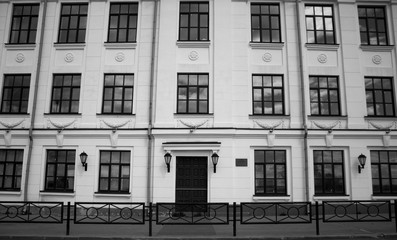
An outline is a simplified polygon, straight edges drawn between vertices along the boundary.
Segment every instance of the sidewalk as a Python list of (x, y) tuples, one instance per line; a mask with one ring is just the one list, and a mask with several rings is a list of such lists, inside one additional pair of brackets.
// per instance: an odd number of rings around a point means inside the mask
[(169, 240), (174, 239), (214, 239), (218, 240), (227, 239), (236, 239), (255, 240), (264, 239), (269, 240), (284, 239), (282, 240), (293, 239), (336, 239), (340, 240), (347, 239), (397, 239), (395, 222), (344, 223), (325, 223), (320, 222), (320, 235), (316, 236), (316, 230), (315, 223), (309, 224), (301, 224), (243, 225), (237, 224), (237, 236), (233, 238), (233, 225), (157, 225), (153, 222), (153, 236), (149, 238), (149, 225), (117, 225), (85, 224), (70, 224), (70, 235), (66, 237), (66, 224), (7, 223), (0, 223), (0, 240), (19, 240), (23, 239), (30, 240), (59, 240), (63, 239), (72, 240), (91, 240), (98, 239), (105, 240), (109, 239), (120, 240), (144, 240), (148, 239), (155, 240), (165, 239)]

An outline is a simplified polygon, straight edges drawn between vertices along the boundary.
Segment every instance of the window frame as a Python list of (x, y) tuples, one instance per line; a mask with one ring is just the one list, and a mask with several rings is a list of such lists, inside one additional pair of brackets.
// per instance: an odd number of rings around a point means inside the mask
[[(136, 43), (137, 41), (138, 21), (139, 7), (139, 3), (137, 2), (112, 2), (110, 3), (109, 12), (109, 18), (107, 31), (107, 43)], [(130, 6), (136, 5), (136, 13), (130, 13), (129, 11), (126, 13), (121, 13), (120, 10), (122, 7), (122, 5), (128, 5), (128, 9), (132, 8), (134, 8)], [(120, 41), (119, 38), (120, 29), (125, 29), (126, 31), (126, 40), (124, 41)], [(126, 28), (121, 28), (120, 25), (121, 19), (120, 21), (122, 15), (127, 17), (127, 24)], [(111, 28), (111, 21), (112, 17), (114, 17), (117, 16), (117, 27), (115, 28)], [(111, 30), (116, 30), (116, 40), (114, 41), (110, 41)], [(112, 6), (116, 6), (114, 5), (120, 5), (119, 8), (119, 12), (117, 13), (112, 13)], [(135, 35), (133, 40), (129, 40), (129, 35), (130, 31), (135, 31)], [(135, 26), (131, 27), (130, 24), (130, 19), (132, 18), (135, 17)]]
[[(288, 180), (287, 171), (287, 151), (283, 149), (255, 149), (254, 152), (254, 196), (288, 196), (288, 185), (287, 178)], [(273, 181), (274, 184), (272, 186), (275, 192), (267, 192), (267, 187), (266, 183), (269, 179)], [(266, 177), (267, 172), (266, 165), (273, 166), (273, 177)], [(283, 170), (284, 177), (277, 177), (277, 166), (283, 166), (284, 172)], [(257, 166), (262, 166), (263, 174), (263, 178), (257, 177)], [(272, 162), (267, 162), (266, 157), (268, 152), (273, 152), (273, 156), (274, 158)], [(278, 183), (277, 185), (278, 180), (284, 181), (284, 191), (278, 190)], [(263, 162), (258, 162), (257, 156), (256, 152), (263, 152)], [(279, 163), (276, 159), (276, 152), (280, 152), (283, 154), (283, 158)], [(258, 186), (258, 180), (263, 180), (263, 192), (259, 191), (260, 183)]]
[[(77, 158), (75, 149), (47, 149), (46, 153), (45, 176), (44, 188), (44, 192), (74, 192), (76, 173), (75, 175), (76, 167), (76, 158)], [(58, 169), (59, 165), (64, 165), (64, 169), (63, 176), (58, 176)], [(65, 161), (62, 162), (58, 160), (60, 152), (65, 152)], [(63, 187), (59, 188), (57, 186), (57, 178), (63, 178)], [(49, 162), (50, 152), (54, 152), (56, 157), (54, 162)], [(54, 176), (51, 176), (49, 174), (50, 165), (54, 165)], [(73, 166), (73, 175), (69, 177), (68, 170), (68, 166)], [(48, 184), (49, 184), (48, 179), (51, 177), (55, 180), (53, 181), (54, 187), (49, 187)], [(74, 162), (69, 162), (68, 159), (69, 156), (68, 153), (71, 152), (74, 159)], [(69, 178), (73, 179), (73, 184), (72, 188), (68, 187)]]
[[(103, 90), (102, 101), (102, 108), (101, 110), (102, 114), (109, 114), (128, 115), (132, 115), (133, 113), (134, 108), (133, 106), (134, 102), (135, 74), (131, 73), (108, 73), (104, 74)], [(122, 88), (122, 96), (121, 100), (117, 99), (114, 98), (115, 94), (116, 88)], [(121, 101), (121, 112), (116, 112), (114, 111), (115, 105), (114, 101)], [(112, 99), (110, 100), (105, 99), (106, 89), (112, 89)], [(105, 112), (105, 101), (110, 101), (111, 103), (111, 111), (109, 112)], [(125, 99), (125, 94), (127, 89), (131, 89), (132, 94), (131, 99), (132, 100)], [(130, 112), (124, 112), (124, 107), (126, 102), (131, 102), (131, 107)], [(113, 85), (106, 85), (106, 80), (107, 76), (113, 76)], [(116, 77), (118, 76), (122, 76), (123, 78), (123, 85), (116, 85)], [(132, 84), (131, 86), (127, 85), (125, 85), (126, 80), (126, 76), (132, 76)]]
[[(193, 2), (189, 1), (181, 1), (179, 5), (179, 16), (178, 37), (178, 41), (184, 41), (188, 42), (193, 41), (206, 42), (210, 41), (209, 31), (210, 27), (210, 6), (209, 1), (197, 1)], [(191, 11), (191, 6), (194, 4), (199, 4), (197, 14), (198, 14), (197, 25), (197, 39), (192, 39), (191, 34), (191, 29), (196, 27), (191, 26), (192, 13), (196, 13)], [(187, 26), (182, 26), (182, 15), (188, 15), (187, 24)], [(201, 16), (206, 14), (207, 18), (206, 26), (202, 26), (201, 23)], [(200, 4), (207, 4), (207, 12), (200, 12)], [(183, 29), (187, 29), (187, 39), (182, 39), (182, 35), (181, 30)], [(189, 6), (189, 10), (185, 12), (186, 11), (182, 11), (182, 5), (184, 4), (188, 4)], [(206, 39), (201, 39), (201, 30), (205, 30), (206, 29), (205, 33), (204, 34), (206, 35)]]
[[(395, 183), (396, 188), (393, 192), (393, 180), (397, 181), (397, 177), (396, 175), (393, 179), (392, 172), (392, 166), (395, 166), (396, 170), (397, 168), (397, 161), (395, 162), (391, 162), (390, 159), (391, 159), (390, 154), (392, 151), (397, 157), (397, 150), (371, 150), (370, 152), (371, 160), (370, 158), (371, 164), (371, 173), (372, 187), (373, 195), (383, 196), (388, 195), (393, 196), (397, 195), (397, 183), (396, 184)], [(387, 173), (388, 177), (386, 178), (382, 177), (382, 165), (387, 165)], [(378, 180), (379, 182), (379, 191), (375, 192), (374, 185), (374, 179)], [(390, 191), (386, 191), (384, 188), (383, 184), (384, 180), (389, 182)], [(381, 158), (381, 152), (385, 152), (387, 155), (387, 161), (382, 161)], [(374, 162), (373, 155), (376, 151), (378, 158), (377, 162)], [(378, 178), (374, 177), (374, 168), (377, 168), (378, 174)]]
[[(177, 114), (209, 114), (209, 73), (178, 73), (177, 76), (177, 107), (176, 105)], [(191, 88), (195, 88), (197, 89), (196, 93), (196, 97), (194, 100), (196, 103), (196, 111), (194, 112), (189, 112), (189, 104), (190, 100), (189, 95), (189, 89)], [(186, 85), (182, 84), (180, 86), (179, 81), (181, 75), (187, 75), (187, 83)], [(180, 95), (179, 93), (181, 88), (186, 88), (186, 99), (180, 99)], [(193, 85), (190, 85), (189, 80), (190, 76), (194, 76), (195, 74), (197, 78), (197, 84)], [(201, 85), (199, 84), (199, 80), (202, 75), (207, 77), (207, 85)], [(200, 102), (205, 102), (203, 101), (207, 101), (206, 108), (207, 111), (203, 112), (200, 112)], [(201, 99), (199, 94), (201, 89), (205, 88), (204, 89), (206, 88), (206, 94), (207, 98), (205, 99)], [(180, 107), (180, 102), (186, 102), (186, 107), (184, 112), (179, 111)]]
[[(37, 34), (37, 30), (39, 18), (40, 10), (40, 3), (15, 3), (14, 5), (13, 3), (11, 26), (9, 36), (9, 44), (35, 44), (36, 42)], [(26, 17), (30, 18), (29, 19), (28, 24), (28, 28), (26, 29), (22, 29), (22, 20)], [(21, 32), (23, 31), (27, 31), (27, 33), (26, 42), (21, 42)], [(16, 18), (20, 18), (19, 27), (16, 29), (14, 29), (15, 20)], [(22, 13), (20, 14), (16, 14), (15, 11), (15, 7), (19, 7), (21, 6), (22, 8)], [(26, 7), (30, 7), (30, 13), (28, 14), (24, 14), (24, 8)], [(13, 32), (16, 32), (18, 36), (17, 41), (13, 41)], [(33, 9), (33, 7), (37, 7), (37, 14), (32, 13)], [(32, 25), (32, 19), (36, 17), (36, 23)], [(34, 35), (35, 36), (31, 37), (33, 33)]]
[[(4, 160), (0, 159), (0, 191), (20, 191), (21, 189), (22, 178), (23, 172), (23, 166), (24, 150), (22, 149), (0, 149), (0, 152), (5, 152), (4, 155), (5, 159)], [(10, 177), (12, 178), (11, 183), (12, 187), (8, 188), (4, 187), (6, 177)], [(13, 161), (7, 161), (7, 157), (9, 153), (9, 152), (13, 151), (14, 152), (14, 156)], [(12, 174), (8, 174), (8, 176), (6, 172), (7, 168), (8, 163), (12, 165)], [(18, 168), (17, 170), (19, 164), (20, 166), (20, 174), (17, 174)], [(18, 155), (22, 158), (21, 159), (17, 159)], [(16, 153), (19, 152), (19, 154)], [(0, 156), (2, 156), (1, 153)], [(1, 170), (2, 167), (2, 172)], [(18, 181), (19, 178), (19, 183)]]
[[(72, 73), (70, 74), (53, 74), (53, 79), (51, 91), (50, 113), (51, 114), (79, 114), (80, 105), (81, 89), (81, 81), (82, 75), (80, 74), (76, 74)], [(64, 88), (70, 88), (69, 98), (63, 99), (64, 89)], [(64, 112), (62, 112), (62, 103), (67, 101), (68, 105), (68, 111)], [(61, 86), (55, 85), (55, 81), (57, 77), (62, 77), (62, 84)], [(60, 91), (60, 95), (59, 99), (55, 100), (54, 97), (55, 93), (55, 89), (61, 89)], [(78, 89), (79, 93), (78, 94), (78, 100), (74, 99), (73, 98), (73, 94), (75, 89)], [(71, 81), (70, 85), (65, 85), (65, 77), (71, 77)], [(80, 77), (79, 84), (78, 86), (74, 84), (74, 77)], [(58, 110), (54, 112), (54, 105), (56, 101), (60, 101), (59, 106), (57, 106)], [(77, 102), (77, 111), (72, 111), (73, 106), (73, 102)]]
[[(78, 44), (85, 43), (87, 32), (88, 15), (89, 9), (89, 4), (84, 2), (75, 2), (73, 3), (61, 3), (59, 20), (58, 33), (57, 38), (58, 44)], [(74, 6), (79, 6), (79, 13), (77, 14), (72, 14), (70, 9), (69, 14), (63, 14), (63, 8), (66, 6), (70, 6), (72, 10), (73, 5)], [(76, 28), (70, 28), (71, 17), (74, 17), (72, 16), (77, 17), (77, 19)], [(64, 30), (62, 27), (62, 19), (63, 17), (68, 17), (67, 26)], [(69, 35), (71, 31), (76, 31), (76, 34), (73, 40), (69, 40)], [(87, 13), (80, 14), (81, 8), (81, 7), (85, 5), (87, 9)], [(85, 17), (85, 24), (84, 22), (85, 27), (80, 27), (80, 22), (82, 17)], [(61, 34), (62, 30), (63, 31), (67, 32), (66, 33), (65, 41), (61, 39)], [(79, 40), (79, 34), (80, 30), (85, 32), (80, 36), (83, 36), (83, 40)]]
[[(394, 81), (393, 77), (368, 76), (364, 76), (365, 93), (366, 97), (366, 104), (367, 116), (370, 117), (395, 117), (396, 115), (396, 109), (394, 87)], [(380, 102), (376, 101), (376, 88), (374, 87), (371, 88), (373, 89), (367, 88), (367, 79), (371, 79), (372, 81), (372, 86), (375, 86), (375, 82), (374, 84), (375, 79), (381, 79), (381, 85), (383, 87), (379, 90), (382, 90), (382, 102)], [(371, 90), (372, 100), (373, 108), (374, 114), (369, 114), (368, 107), (369, 109), (368, 103), (369, 105), (368, 98), (368, 92), (370, 92)], [(392, 109), (393, 111), (391, 115), (387, 115), (386, 112), (386, 104), (390, 104), (392, 105)], [(376, 104), (380, 104), (383, 106), (384, 114), (378, 114), (377, 111)], [(392, 103), (386, 103), (385, 100), (385, 92), (390, 92), (391, 102)], [(388, 89), (384, 89), (383, 86), (384, 85), (383, 80), (389, 80), (390, 82), (390, 88)]]
[[(99, 163), (98, 186), (98, 192), (96, 193), (111, 194), (129, 194), (131, 190), (131, 166), (132, 168), (131, 159), (131, 151), (127, 150), (100, 150), (99, 153)], [(117, 179), (118, 179), (118, 190), (110, 190), (111, 188), (112, 170), (112, 166), (117, 166), (119, 167)], [(109, 152), (110, 156), (109, 163), (102, 163), (102, 153), (104, 153), (105, 152)], [(112, 160), (112, 153), (115, 152), (120, 154), (120, 156), (119, 163), (113, 163)], [(108, 190), (101, 190), (101, 179), (105, 179), (109, 182), (107, 184)], [(122, 177), (122, 166), (128, 166), (128, 178), (124, 177)], [(108, 172), (108, 176), (102, 177), (102, 167), (104, 166), (109, 166)], [(122, 186), (122, 180), (125, 180), (128, 179), (128, 190), (121, 190)], [(128, 155), (129, 159), (128, 163), (122, 163), (122, 154), (125, 153)]]
[[(336, 39), (336, 35), (335, 14), (334, 5), (324, 4), (306, 4), (305, 7), (305, 18), (306, 36), (306, 40), (307, 44), (318, 44), (335, 45), (337, 44)], [(328, 42), (326, 33), (331, 31), (326, 29), (326, 23), (325, 19), (330, 17), (327, 16), (329, 15), (324, 15), (324, 7), (331, 7), (332, 12), (331, 16), (332, 22), (332, 42)], [(323, 29), (317, 29), (317, 24), (316, 17), (321, 17), (323, 24), (322, 24)], [(318, 39), (317, 32), (321, 32), (325, 33), (323, 34), (324, 42), (319, 42)], [(308, 18), (312, 18), (313, 20), (313, 29), (308, 30)], [(322, 15), (316, 15), (315, 11), (315, 7), (321, 7), (322, 9)], [(306, 8), (308, 7), (313, 7), (313, 14), (311, 15), (306, 14)], [(310, 42), (309, 39), (309, 32), (314, 32), (314, 42)]]
[[(286, 108), (284, 85), (284, 76), (280, 74), (252, 74), (252, 111), (253, 115), (268, 115), (281, 116), (285, 115), (285, 106)], [(281, 101), (275, 101), (274, 98), (275, 94), (274, 93), (275, 90), (281, 90), (282, 108), (282, 113), (275, 113), (275, 103), (276, 103)], [(265, 101), (265, 98), (264, 89), (269, 88), (271, 89), (271, 101)], [(265, 113), (265, 102), (271, 102), (272, 104), (272, 113)], [(262, 77), (262, 85), (260, 86), (254, 86), (254, 77)], [(255, 113), (255, 102), (261, 102), (262, 107), (260, 108), (262, 109), (261, 113)], [(281, 77), (281, 82), (282, 86), (274, 86), (274, 82), (273, 78), (276, 77)], [(261, 91), (261, 99), (260, 101), (256, 100), (255, 99), (255, 89), (260, 89)], [(266, 86), (264, 82), (266, 77), (271, 77), (271, 86)]]
[[(28, 113), (29, 105), (30, 85), (31, 81), (31, 74), (5, 74), (4, 77), (1, 101), (0, 114), (26, 114)], [(12, 109), (14, 101), (15, 102), (19, 102), (18, 107), (18, 111), (13, 113)], [(14, 93), (18, 88), (20, 92), (20, 94), (19, 98), (15, 99), (13, 99)], [(15, 86), (17, 77), (21, 77), (22, 78), (20, 86)], [(9, 109), (8, 111), (4, 111), (6, 101), (10, 102)], [(8, 86), (7, 82), (9, 77), (12, 77), (12, 86)], [(10, 99), (5, 99), (7, 89), (8, 90), (10, 91)], [(25, 78), (30, 78), (27, 80), (30, 84), (26, 85), (25, 86)], [(26, 106), (26, 111), (21, 111), (24, 110), (21, 108), (25, 108)], [(24, 93), (28, 92), (27, 93), (27, 97)], [(27, 105), (22, 105), (25, 103)]]
[[(309, 89), (310, 105), (311, 115), (314, 116), (341, 116), (341, 108), (340, 85), (340, 81), (338, 76), (313, 75), (309, 75)], [(330, 91), (336, 91), (337, 93), (337, 102), (333, 102), (332, 103), (330, 95), (331, 97)], [(321, 98), (321, 90), (326, 90), (327, 92), (328, 100), (326, 101), (322, 101)], [(337, 87), (329, 87), (330, 84), (329, 81), (330, 78), (336, 78), (336, 81)], [(337, 103), (337, 107), (338, 113), (336, 114), (332, 114), (332, 108), (331, 106), (333, 103)], [(318, 112), (317, 114), (313, 114), (313, 109), (311, 104), (318, 103)], [(328, 114), (323, 114), (322, 111), (322, 104), (327, 104), (328, 106)], [(320, 79), (322, 78), (326, 78), (327, 80), (327, 87), (321, 87), (320, 84), (321, 86)], [(316, 78), (317, 82), (317, 87), (312, 87), (310, 83), (312, 78)], [(312, 91), (316, 91), (317, 96), (317, 100), (316, 102), (312, 101)]]
[[(386, 6), (380, 5), (359, 5), (357, 7), (359, 24), (360, 40), (361, 45), (368, 46), (389, 46), (390, 43), (389, 38), (387, 11)], [(374, 32), (376, 35), (376, 44), (371, 44), (370, 37), (371, 30), (370, 32), (368, 21), (371, 18), (375, 19), (376, 24), (375, 25), (376, 31)], [(381, 20), (382, 18), (384, 22), (385, 33), (384, 31), (386, 43), (385, 44), (381, 44), (379, 38), (379, 34), (384, 32), (379, 32), (378, 20)], [(367, 13), (369, 8), (373, 8), (374, 10), (375, 16), (373, 17), (368, 17)], [(378, 18), (376, 15), (376, 9), (382, 9), (383, 11), (383, 18), (381, 17)], [(360, 22), (361, 18), (365, 20), (365, 26), (366, 30), (364, 31), (361, 30), (362, 26), (361, 26)], [(366, 13), (366, 17), (360, 16), (360, 9), (364, 8)], [(362, 38), (362, 34), (365, 33), (366, 37), (367, 43), (363, 43)]]
[[(250, 16), (251, 24), (251, 43), (282, 43), (281, 17), (280, 4), (278, 3), (253, 2), (252, 2), (250, 6), (250, 10), (251, 12)], [(262, 13), (261, 9), (259, 13), (253, 13), (253, 6), (260, 6), (260, 9), (263, 6), (267, 6), (269, 9), (269, 13)], [(268, 23), (270, 27), (266, 28), (262, 25), (262, 18), (264, 17), (268, 17), (269, 21)], [(269, 31), (269, 41), (264, 41), (262, 31)], [(253, 19), (255, 17), (259, 17), (259, 28), (254, 28)], [(273, 28), (272, 25), (272, 17), (277, 17), (278, 19), (277, 20), (278, 28)], [(278, 8), (278, 13), (276, 14), (272, 14), (270, 10), (271, 6), (277, 6)], [(259, 41), (254, 41), (254, 34), (253, 34), (255, 30), (260, 32), (259, 37)], [(277, 40), (273, 40), (273, 31), (277, 31), (276, 30), (278, 31), (278, 42)]]

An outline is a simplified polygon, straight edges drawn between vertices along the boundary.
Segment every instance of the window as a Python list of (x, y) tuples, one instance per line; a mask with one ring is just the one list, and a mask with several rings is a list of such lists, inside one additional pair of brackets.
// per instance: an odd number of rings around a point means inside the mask
[(360, 30), (361, 43), (364, 45), (388, 45), (387, 29), (386, 20), (385, 7), (361, 6), (358, 9), (359, 20)]
[(74, 188), (75, 163), (76, 154), (75, 150), (47, 150), (46, 174), (45, 183), (45, 191), (61, 191), (72, 192)]
[(315, 150), (313, 154), (314, 154), (314, 169), (315, 191), (315, 195), (340, 195), (345, 194), (344, 171), (344, 166), (343, 151), (339, 150)]
[(85, 41), (86, 29), (88, 8), (88, 4), (62, 4), (61, 13), (60, 25), (59, 30), (58, 43), (84, 43)]
[(102, 112), (105, 113), (132, 114), (133, 92), (134, 78), (134, 74), (106, 74), (104, 84), (103, 103), (103, 107)]
[(179, 38), (180, 41), (209, 41), (209, 2), (180, 2), (180, 15)]
[(372, 179), (372, 183), (373, 193), (379, 195), (386, 194), (384, 195), (391, 194), (397, 194), (397, 151), (370, 151), (371, 161)]
[(310, 97), (311, 111), (311, 115), (319, 115), (330, 116), (328, 115), (336, 116), (340, 115), (339, 93), (338, 82), (338, 78), (329, 76), (309, 76), (310, 86)]
[(110, 7), (110, 11), (108, 33), (108, 42), (136, 42), (137, 27), (138, 3), (111, 3)]
[(253, 75), (253, 114), (270, 115), (284, 115), (284, 105), (283, 78), (282, 76), (274, 75)]
[(127, 193), (129, 192), (130, 178), (130, 151), (100, 151), (100, 167), (99, 188), (99, 192), (108, 192)]
[(306, 5), (305, 8), (306, 21), (307, 39), (307, 43), (324, 44), (335, 44), (335, 35), (333, 19), (333, 6), (320, 6)]
[(23, 150), (5, 149), (0, 149), (0, 191), (19, 191), (21, 187), (22, 168), (23, 158)]
[(271, 4), (255, 3), (251, 3), (251, 41), (254, 42), (277, 43), (281, 42), (280, 16), (279, 4)]
[(79, 109), (80, 88), (81, 76), (80, 74), (60, 75), (56, 74), (58, 75), (54, 75), (53, 84), (51, 106), (51, 113), (78, 113)]
[(282, 150), (255, 150), (255, 195), (287, 195), (286, 178), (286, 151)]
[(1, 113), (27, 113), (29, 96), (30, 84), (30, 75), (4, 75), (4, 84), (3, 89), (1, 109)]
[(392, 83), (392, 78), (374, 77), (365, 77), (366, 98), (367, 104), (367, 112), (368, 116), (395, 116), (394, 99)]
[(15, 4), (13, 7), (13, 12), (9, 43), (12, 44), (31, 44), (35, 43), (36, 38), (38, 18), (39, 12), (39, 4)]
[(208, 74), (178, 74), (178, 86), (177, 113), (208, 113)]

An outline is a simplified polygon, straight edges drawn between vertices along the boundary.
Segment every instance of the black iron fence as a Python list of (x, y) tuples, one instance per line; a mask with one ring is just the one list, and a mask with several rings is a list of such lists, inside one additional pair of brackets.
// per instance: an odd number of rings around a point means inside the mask
[(153, 224), (160, 225), (228, 225), (232, 222), (233, 236), (237, 236), (237, 223), (242, 225), (249, 224), (310, 224), (315, 225), (316, 234), (320, 236), (320, 220), (324, 224), (342, 222), (391, 222), (394, 218), (397, 232), (397, 209), (395, 200), (393, 205), (391, 201), (325, 201), (321, 203), (315, 202), (314, 206), (311, 202), (244, 202), (239, 204), (219, 203), (199, 203), (193, 204), (181, 203), (159, 203), (155, 204), (115, 202), (76, 202), (72, 205), (69, 201), (65, 206), (63, 202), (0, 202), (0, 223), (38, 223), (61, 224), (66, 222), (66, 235), (70, 235), (70, 224), (119, 224), (135, 224), (148, 225), (148, 235), (152, 236)]

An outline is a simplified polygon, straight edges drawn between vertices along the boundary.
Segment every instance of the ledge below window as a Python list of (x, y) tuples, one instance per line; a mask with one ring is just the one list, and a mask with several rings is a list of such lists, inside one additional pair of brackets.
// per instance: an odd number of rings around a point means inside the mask
[(394, 49), (394, 45), (360, 45), (360, 49), (363, 51), (370, 52), (376, 51), (374, 52), (388, 52), (393, 50)]
[(71, 50), (84, 50), (86, 43), (54, 43), (53, 45), (55, 49), (60, 50), (64, 49)]
[(283, 201), (287, 202), (291, 201), (291, 196), (289, 195), (273, 196), (265, 196), (259, 195), (255, 195), (251, 198), (255, 201), (259, 201), (257, 202), (264, 201)]
[(135, 42), (124, 43), (112, 42), (105, 42), (104, 45), (105, 48), (108, 49), (135, 49), (137, 47), (137, 43)]
[(94, 193), (94, 196), (97, 197), (116, 197), (125, 198), (129, 198), (131, 197), (131, 193), (101, 193), (98, 192)]
[(331, 120), (329, 119), (336, 120), (347, 120), (348, 116), (346, 115), (337, 115), (339, 116), (333, 115), (307, 115), (308, 119), (319, 120)]
[(339, 44), (320, 44), (306, 43), (305, 45), (308, 50), (338, 50), (339, 48)]
[(277, 43), (272, 43), (254, 42), (250, 42), (249, 45), (252, 49), (269, 49), (278, 50), (282, 50), (285, 44), (283, 42)]
[(40, 196), (62, 196), (73, 197), (75, 196), (75, 192), (74, 191), (72, 192), (61, 192), (45, 191), (40, 191)]
[(382, 201), (387, 200), (395, 200), (397, 197), (397, 195), (372, 195), (372, 200), (378, 200)]
[(176, 44), (178, 47), (183, 48), (209, 48), (209, 47), (211, 43), (208, 39), (208, 41), (177, 41)]
[(5, 43), (4, 45), (6, 49), (19, 50), (34, 50), (36, 48), (36, 44), (10, 44)]
[(333, 201), (346, 200), (346, 201), (350, 200), (350, 196), (348, 195), (314, 195), (313, 198), (313, 200), (318, 201)]
[(393, 120), (397, 120), (397, 117), (395, 116), (364, 116), (364, 119), (369, 120), (386, 120), (388, 121)]
[(0, 195), (21, 195), (21, 191), (20, 190), (16, 191), (8, 191), (0, 190)]

